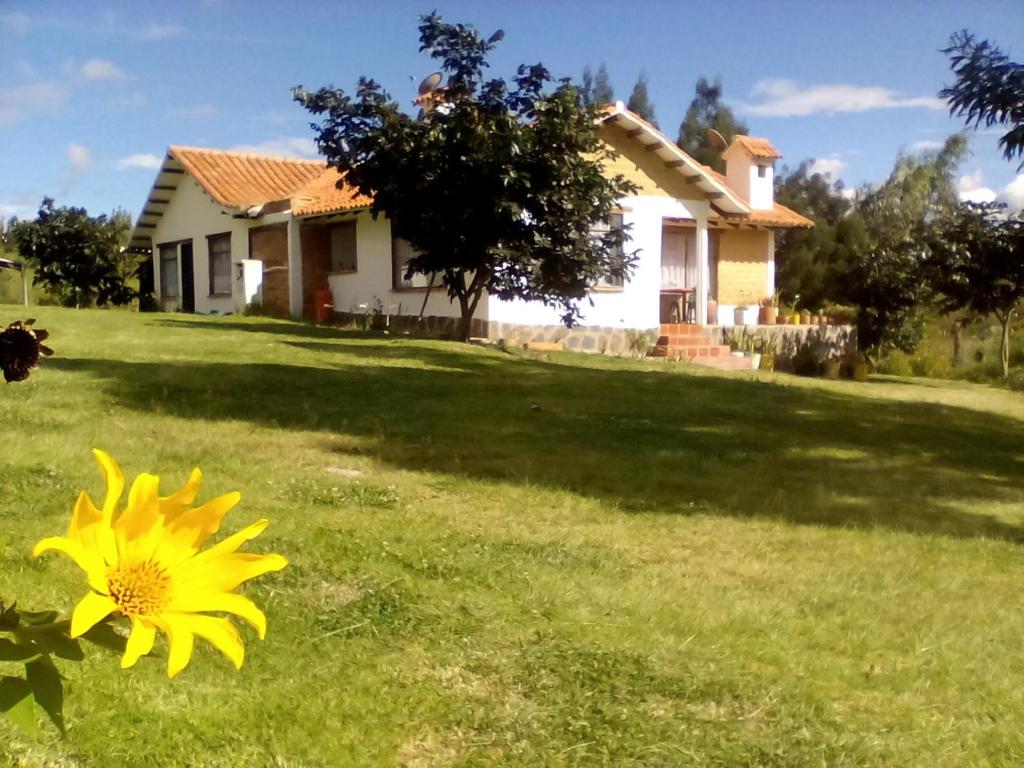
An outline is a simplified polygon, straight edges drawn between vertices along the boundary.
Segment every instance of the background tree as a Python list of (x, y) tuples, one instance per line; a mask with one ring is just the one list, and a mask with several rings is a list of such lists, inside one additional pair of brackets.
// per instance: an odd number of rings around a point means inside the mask
[(585, 106), (589, 107), (594, 104), (594, 79), (591, 67), (588, 63), (584, 68), (579, 89), (582, 101)]
[(1004, 380), (1009, 377), (1010, 335), (1011, 321), (1024, 295), (1024, 220), (1004, 216), (1005, 205), (965, 203), (956, 207), (936, 221), (932, 232), (930, 261), (932, 281), (942, 295), (942, 307), (948, 312), (965, 309), (978, 316), (993, 315), (1001, 326), (1001, 359)]
[(77, 307), (88, 306), (94, 302), (99, 306), (127, 304), (137, 295), (131, 283), (140, 256), (126, 252), (125, 245), (131, 225), (130, 217), (122, 211), (110, 216), (90, 217), (84, 208), (56, 207), (52, 198), (44, 198), (35, 220), (15, 222), (5, 234), (5, 242), (14, 246), (22, 257), (34, 267), (33, 282), (59, 298), (65, 305)]
[(657, 125), (654, 106), (649, 97), (648, 90), (648, 77), (645, 72), (641, 72), (626, 105), (628, 109), (656, 127)]
[(800, 306), (817, 309), (829, 303), (839, 302), (847, 292), (845, 283), (857, 254), (866, 250), (869, 241), (863, 218), (856, 210), (854, 201), (844, 195), (842, 182), (834, 182), (822, 174), (810, 172), (812, 161), (807, 159), (792, 173), (782, 172), (775, 177), (775, 199), (782, 204), (812, 219), (816, 225), (810, 229), (796, 228), (777, 232), (775, 241), (776, 283), (784, 301), (795, 302), (799, 296)]
[[(979, 41), (965, 29), (952, 35), (948, 47), (942, 51), (950, 57), (950, 66), (956, 77), (954, 84), (941, 89), (938, 96), (948, 100), (951, 114), (965, 118), (966, 123), (977, 128), (983, 123), (988, 127), (998, 124), (1009, 129), (999, 140), (1005, 158), (1024, 157), (1024, 64), (1013, 62), (997, 47), (986, 40)], [(1018, 171), (1024, 169), (1024, 158), (1018, 166)]]
[(858, 341), (861, 348), (874, 356), (892, 348), (912, 353), (922, 336), (924, 312), (933, 295), (928, 279), (930, 229), (936, 221), (958, 207), (953, 173), (968, 148), (965, 137), (958, 134), (947, 139), (942, 149), (929, 155), (900, 157), (888, 180), (877, 188), (866, 192), (857, 207), (869, 237), (866, 248), (851, 254), (850, 271), (844, 280), (847, 289), (843, 298), (858, 307)]
[(715, 79), (714, 83), (709, 83), (706, 78), (700, 77), (696, 84), (694, 97), (680, 126), (677, 145), (696, 160), (723, 173), (726, 167), (720, 156), (720, 150), (713, 148), (707, 141), (707, 129), (712, 128), (719, 132), (728, 143), (735, 134), (746, 134), (748, 130), (747, 126), (736, 118), (730, 108), (720, 103), (723, 90), (720, 79)]
[(603, 61), (599, 67), (593, 81), (592, 104), (600, 107), (614, 102), (614, 92), (606, 66)]
[(602, 163), (610, 156), (594, 131), (595, 109), (584, 107), (578, 89), (567, 79), (554, 83), (543, 65), (520, 66), (510, 86), (504, 79), (483, 80), (488, 54), (503, 36), (500, 31), (485, 40), (471, 26), (444, 23), (436, 12), (421, 18), (420, 47), (440, 62), (448, 82), (434, 94), (443, 104), (427, 111), (422, 121), (413, 120), (375, 81), (360, 77), (354, 98), (341, 90), (323, 89), (311, 94), (300, 86), (294, 89), (294, 98), (323, 120), (314, 127), (320, 151), (362, 192), (373, 196), (372, 213), (388, 215), (395, 235), (408, 241), (417, 252), (407, 263), (407, 274), (439, 275), (450, 299), (460, 304), (460, 338), (469, 339), (473, 316), (484, 292), (499, 298), (538, 301), (559, 308), (567, 325), (581, 316), (577, 304), (602, 275), (627, 275), (636, 256), (624, 252), (624, 232), (611, 228), (599, 237), (591, 233), (596, 223), (609, 218), (615, 200), (635, 189), (623, 177), (605, 178)]

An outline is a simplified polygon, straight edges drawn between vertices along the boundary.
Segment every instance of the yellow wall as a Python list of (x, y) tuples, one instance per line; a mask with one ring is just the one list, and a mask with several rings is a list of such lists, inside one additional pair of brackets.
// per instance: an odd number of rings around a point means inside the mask
[(668, 167), (663, 159), (659, 158), (655, 152), (649, 151), (636, 139), (632, 139), (620, 128), (604, 124), (599, 129), (598, 134), (604, 143), (618, 155), (612, 161), (605, 161), (606, 172), (610, 175), (620, 174), (638, 186), (637, 195), (670, 197), (693, 200), (705, 200), (705, 195), (698, 188), (686, 182), (678, 170)]
[(718, 273), (718, 302), (724, 304), (755, 306), (758, 300), (765, 296), (767, 289), (769, 243), (770, 231), (733, 230), (721, 232), (719, 244)]

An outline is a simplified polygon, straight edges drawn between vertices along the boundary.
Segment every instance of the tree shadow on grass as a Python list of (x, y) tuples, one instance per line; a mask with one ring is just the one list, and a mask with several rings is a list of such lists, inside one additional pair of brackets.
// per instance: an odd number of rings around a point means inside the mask
[[(48, 366), (109, 380), (108, 393), (124, 408), (207, 421), (227, 419), (323, 433), (327, 446), (342, 453), (356, 451), (398, 468), (547, 487), (603, 500), (625, 511), (680, 513), (702, 512), (824, 526), (871, 528), (1024, 541), (1024, 529), (997, 517), (972, 511), (974, 505), (1020, 503), (1024, 476), (1024, 445), (1017, 422), (985, 413), (933, 404), (903, 403), (731, 378), (587, 368), (495, 355), (477, 355), (425, 345), (339, 344), (292, 343), (318, 353), (320, 367), (194, 362), (154, 363), (96, 359), (54, 359)], [(372, 364), (384, 353), (433, 364), (437, 369)]]

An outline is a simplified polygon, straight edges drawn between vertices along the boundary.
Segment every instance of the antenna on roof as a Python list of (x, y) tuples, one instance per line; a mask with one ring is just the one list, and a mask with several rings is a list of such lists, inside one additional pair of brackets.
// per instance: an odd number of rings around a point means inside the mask
[(432, 73), (422, 80), (418, 88), (418, 95), (422, 97), (434, 90), (440, 85), (443, 75), (440, 71)]
[(706, 131), (706, 139), (709, 145), (715, 150), (722, 151), (726, 149), (728, 145), (728, 143), (719, 131), (709, 127)]

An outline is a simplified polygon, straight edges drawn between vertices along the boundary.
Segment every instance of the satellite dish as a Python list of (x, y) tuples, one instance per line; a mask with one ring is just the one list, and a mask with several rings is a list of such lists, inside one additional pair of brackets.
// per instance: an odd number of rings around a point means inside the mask
[(440, 84), (443, 77), (442, 72), (434, 72), (423, 79), (418, 88), (418, 94), (422, 96), (436, 89)]
[(709, 127), (706, 131), (706, 137), (707, 141), (712, 148), (721, 151), (727, 148), (728, 144), (724, 137), (716, 130)]

